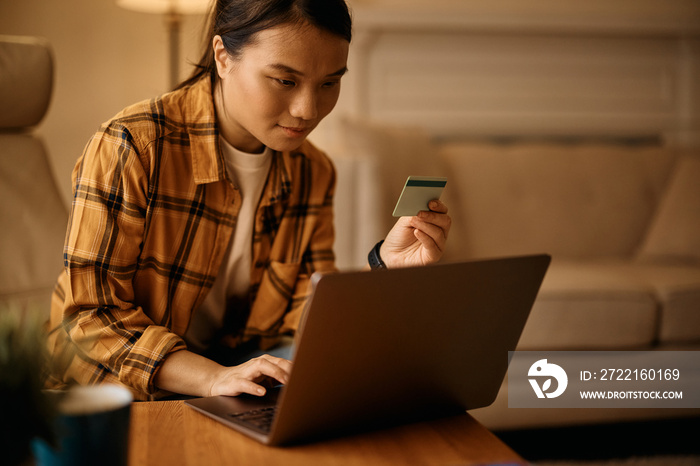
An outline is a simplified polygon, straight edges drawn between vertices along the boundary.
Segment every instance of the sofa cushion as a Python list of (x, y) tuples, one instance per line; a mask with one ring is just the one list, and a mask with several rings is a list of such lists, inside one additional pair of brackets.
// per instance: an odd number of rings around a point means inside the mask
[(638, 258), (643, 262), (686, 263), (700, 264), (700, 157), (687, 156), (680, 159), (676, 165), (673, 175), (639, 252)]
[(451, 257), (457, 258), (546, 252), (555, 256), (570, 257), (631, 257), (637, 249), (652, 218), (671, 169), (675, 154), (669, 150), (653, 146), (645, 147), (587, 144), (576, 145), (523, 143), (515, 144), (463, 144), (444, 144), (440, 153), (448, 168), (448, 184), (456, 195), (451, 207), (453, 226)]
[(642, 264), (621, 260), (571, 261), (553, 259), (520, 341), (519, 350), (619, 349), (700, 342), (700, 267), (692, 266), (656, 264)]
[(651, 346), (655, 342), (658, 317), (657, 304), (651, 288), (637, 277), (628, 273), (621, 273), (620, 263), (605, 261), (563, 261), (555, 258), (550, 266), (519, 343), (518, 350), (610, 350)]
[(644, 283), (652, 289), (660, 311), (657, 338), (659, 343), (664, 345), (694, 342), (700, 342), (700, 266), (691, 266), (664, 264), (629, 264), (620, 268), (621, 272), (635, 277), (640, 283)]

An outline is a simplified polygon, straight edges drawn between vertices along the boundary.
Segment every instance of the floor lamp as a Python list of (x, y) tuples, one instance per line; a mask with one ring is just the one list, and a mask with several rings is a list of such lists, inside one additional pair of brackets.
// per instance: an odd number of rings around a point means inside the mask
[(208, 11), (212, 0), (116, 0), (116, 4), (122, 8), (134, 11), (164, 15), (166, 27), (168, 32), (169, 48), (169, 72), (170, 88), (172, 89), (179, 83), (180, 45), (180, 32), (183, 15), (198, 14), (203, 14)]

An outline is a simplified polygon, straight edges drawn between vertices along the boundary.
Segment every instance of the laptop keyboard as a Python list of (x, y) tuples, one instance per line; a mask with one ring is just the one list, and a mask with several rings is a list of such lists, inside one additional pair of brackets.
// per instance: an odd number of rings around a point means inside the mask
[(263, 433), (267, 433), (270, 431), (274, 417), (277, 411), (277, 406), (270, 406), (240, 413), (232, 413), (228, 415), (237, 422), (248, 426)]

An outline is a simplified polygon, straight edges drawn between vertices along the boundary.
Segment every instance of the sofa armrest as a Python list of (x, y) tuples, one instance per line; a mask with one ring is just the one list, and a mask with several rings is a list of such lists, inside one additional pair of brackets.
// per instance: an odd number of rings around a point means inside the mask
[(637, 258), (643, 262), (668, 263), (681, 263), (700, 264), (700, 156), (686, 156), (678, 160), (667, 188), (640, 248)]

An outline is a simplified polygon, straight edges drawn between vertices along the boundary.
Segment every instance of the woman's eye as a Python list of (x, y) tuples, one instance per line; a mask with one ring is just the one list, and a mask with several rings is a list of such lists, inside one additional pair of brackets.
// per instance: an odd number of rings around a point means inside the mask
[(295, 84), (295, 82), (290, 80), (282, 79), (276, 79), (276, 80), (281, 86), (286, 87), (293, 87)]
[(327, 88), (332, 88), (338, 85), (339, 83), (339, 81), (330, 81), (323, 84), (322, 87)]

